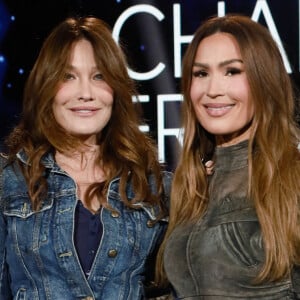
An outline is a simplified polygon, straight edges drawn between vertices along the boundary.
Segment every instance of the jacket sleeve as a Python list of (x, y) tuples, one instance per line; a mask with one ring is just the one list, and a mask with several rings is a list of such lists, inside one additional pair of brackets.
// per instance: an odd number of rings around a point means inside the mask
[(164, 192), (164, 203), (168, 211), (169, 211), (170, 207), (170, 199), (171, 189), (173, 177), (173, 173), (171, 172), (166, 172), (166, 170), (163, 174), (163, 178)]
[(0, 217), (0, 299), (3, 300), (8, 300), (12, 299), (12, 295), (11, 294), (9, 280), (8, 269), (6, 263), (5, 238), (6, 240), (6, 225), (3, 216), (2, 212), (1, 210)]
[(9, 280), (8, 267), (6, 263), (6, 253), (5, 246), (6, 242), (7, 228), (6, 223), (3, 212), (3, 202), (2, 191), (3, 183), (2, 172), (4, 163), (2, 157), (0, 157), (0, 299), (3, 300), (9, 300), (13, 299), (10, 288)]

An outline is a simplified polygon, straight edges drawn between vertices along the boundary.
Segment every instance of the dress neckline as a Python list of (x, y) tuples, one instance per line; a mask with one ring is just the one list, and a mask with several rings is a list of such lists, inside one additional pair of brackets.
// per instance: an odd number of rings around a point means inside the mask
[(229, 171), (239, 169), (244, 167), (248, 165), (248, 147), (249, 141), (245, 140), (241, 142), (231, 146), (223, 147), (216, 147), (214, 158), (215, 162), (215, 170), (221, 169), (224, 171)]

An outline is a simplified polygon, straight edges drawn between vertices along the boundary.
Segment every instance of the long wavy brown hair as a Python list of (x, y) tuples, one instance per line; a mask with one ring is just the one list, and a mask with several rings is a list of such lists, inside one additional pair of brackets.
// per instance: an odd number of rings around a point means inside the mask
[(289, 273), (293, 265), (300, 263), (300, 228), (299, 224), (300, 170), (300, 163), (299, 152), (297, 148), (299, 141), (299, 130), (295, 118), (295, 99), (294, 92), (290, 78), (286, 71), (282, 58), (277, 46), (269, 32), (265, 27), (245, 16), (235, 15), (228, 15), (224, 17), (212, 17), (202, 24), (195, 33), (194, 37), (185, 54), (183, 61), (182, 88), (184, 97), (183, 108), (183, 117), (184, 139), (181, 155), (174, 177), (171, 195), (171, 203), (170, 220), (166, 238), (161, 248), (158, 263), (157, 276), (162, 282), (165, 278), (163, 267), (163, 254), (166, 241), (176, 226), (184, 223), (198, 220), (205, 212), (209, 201), (207, 175), (201, 159), (210, 155), (215, 147), (214, 139), (199, 123), (195, 114), (190, 96), (193, 63), (198, 46), (204, 38), (218, 32), (228, 33), (235, 38), (239, 46), (250, 88), (250, 93), (254, 103), (255, 110), (251, 135), (249, 142), (249, 180), (248, 184), (249, 198), (253, 200), (261, 227), (265, 252), (265, 261), (260, 273), (257, 278), (257, 282), (278, 280)]
[[(23, 110), (20, 123), (9, 136), (7, 140), (10, 160), (14, 160), (17, 152), (24, 149), (28, 157), (28, 165), (23, 170), (28, 186), (28, 190), (34, 209), (38, 209), (48, 188), (43, 173), (45, 169), (41, 160), (46, 153), (58, 151), (64, 152), (81, 146), (80, 141), (68, 133), (56, 122), (52, 109), (53, 100), (60, 84), (63, 80), (73, 47), (79, 40), (84, 39), (90, 42), (94, 51), (95, 60), (105, 80), (113, 90), (114, 96), (112, 115), (110, 121), (96, 139), (101, 148), (98, 161), (105, 172), (106, 178), (105, 183), (95, 183), (90, 187), (87, 199), (88, 206), (93, 196), (97, 195), (102, 206), (107, 206), (105, 195), (110, 181), (117, 176), (120, 176), (120, 189), (121, 197), (125, 204), (134, 208), (133, 203), (142, 200), (151, 204), (157, 204), (162, 208), (160, 195), (163, 191), (161, 173), (161, 166), (157, 159), (156, 148), (151, 138), (140, 131), (141, 119), (136, 106), (132, 101), (132, 97), (137, 94), (134, 82), (128, 75), (126, 58), (120, 46), (113, 40), (110, 28), (100, 19), (92, 17), (83, 17), (79, 18), (68, 18), (57, 26), (46, 39), (26, 83), (23, 102)], [(135, 193), (135, 198), (129, 201), (126, 196), (126, 185), (130, 179)], [(150, 191), (148, 181), (150, 174), (155, 177), (158, 193), (155, 195)]]

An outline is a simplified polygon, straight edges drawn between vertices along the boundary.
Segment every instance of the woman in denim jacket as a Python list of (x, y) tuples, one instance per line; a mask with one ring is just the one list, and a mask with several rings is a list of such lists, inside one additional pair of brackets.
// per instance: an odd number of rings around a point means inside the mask
[[(300, 299), (300, 206), (300, 159), (298, 144), (300, 139), (299, 128), (294, 118), (295, 108), (293, 89), (279, 50), (268, 29), (245, 16), (228, 15), (209, 19), (200, 26), (186, 52), (183, 62), (182, 87), (184, 96), (183, 108), (185, 133), (182, 154), (174, 177), (171, 195), (169, 227), (162, 247), (159, 266), (165, 269), (160, 271), (161, 280), (167, 276), (178, 299), (263, 299), (267, 300), (284, 299)], [(202, 161), (213, 157), (215, 172), (207, 177)]]
[(7, 157), (1, 156), (0, 233), (0, 299), (54, 300), (93, 299), (130, 299), (135, 300), (143, 298), (147, 280), (151, 280), (155, 250), (165, 230), (165, 205), (170, 183), (170, 174), (161, 171), (161, 167), (156, 158), (155, 148), (150, 139), (139, 130), (139, 119), (132, 101), (135, 90), (132, 80), (128, 77), (126, 62), (122, 52), (113, 39), (107, 26), (100, 19), (88, 18), (69, 18), (57, 26), (45, 41), (25, 87), (23, 113), (20, 123), (10, 135), (7, 141), (9, 152)]

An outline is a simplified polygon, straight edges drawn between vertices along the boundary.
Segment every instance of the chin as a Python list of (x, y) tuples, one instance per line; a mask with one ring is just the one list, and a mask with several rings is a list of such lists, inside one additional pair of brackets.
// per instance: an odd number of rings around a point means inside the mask
[(206, 129), (210, 134), (218, 136), (224, 136), (231, 135), (232, 133), (231, 131), (227, 131), (223, 129), (225, 128), (219, 129), (220, 128), (216, 129), (214, 129), (210, 128)]

